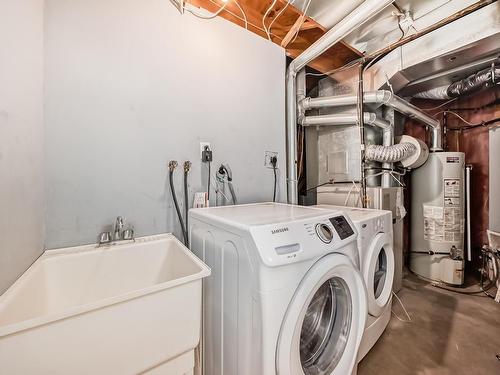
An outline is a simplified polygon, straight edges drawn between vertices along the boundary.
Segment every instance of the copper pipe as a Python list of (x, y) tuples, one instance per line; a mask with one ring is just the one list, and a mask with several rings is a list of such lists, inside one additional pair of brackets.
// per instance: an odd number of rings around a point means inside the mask
[(481, 0), (469, 6), (462, 10), (457, 12), (426, 28), (414, 34), (408, 36), (382, 49), (370, 54), (365, 58), (372, 59), (380, 55), (388, 53), (397, 48), (420, 37), (448, 24), (472, 13), (484, 7), (496, 2), (498, 0)]

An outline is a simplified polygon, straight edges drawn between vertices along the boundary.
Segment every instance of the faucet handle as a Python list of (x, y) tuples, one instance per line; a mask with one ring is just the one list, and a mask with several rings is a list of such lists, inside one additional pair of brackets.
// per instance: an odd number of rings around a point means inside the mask
[(98, 246), (102, 245), (103, 244), (111, 243), (111, 233), (109, 232), (101, 232), (99, 236)]
[(134, 240), (134, 230), (130, 228), (125, 230), (124, 230), (122, 235), (122, 239), (125, 240)]

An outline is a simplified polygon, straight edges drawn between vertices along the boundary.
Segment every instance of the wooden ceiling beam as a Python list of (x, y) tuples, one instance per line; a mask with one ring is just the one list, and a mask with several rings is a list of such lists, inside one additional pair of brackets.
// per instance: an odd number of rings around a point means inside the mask
[[(288, 56), (295, 58), (326, 33), (326, 29), (314, 20), (306, 16), (298, 9), (291, 5), (287, 5), (287, 0), (277, 0), (275, 6), (269, 11), (265, 21), (267, 29), (272, 22), (270, 33), (270, 40), (284, 47)], [(362, 56), (359, 52), (342, 42), (333, 46), (327, 51), (308, 65), (321, 72), (326, 73)], [(261, 36), (267, 38), (262, 18), (274, 0), (238, 0), (239, 4), (245, 13), (248, 21), (248, 30)], [(245, 28), (244, 18), (240, 9), (234, 2), (236, 0), (230, 0), (219, 16)], [(220, 0), (186, 0), (195, 7), (206, 9), (210, 12), (217, 12), (223, 4)], [(281, 12), (280, 18), (274, 18)]]

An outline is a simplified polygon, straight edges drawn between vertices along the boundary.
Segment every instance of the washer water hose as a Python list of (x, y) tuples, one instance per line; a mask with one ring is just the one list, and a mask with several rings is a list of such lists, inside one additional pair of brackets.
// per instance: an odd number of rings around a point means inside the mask
[(403, 142), (392, 146), (370, 145), (367, 146), (365, 152), (365, 159), (368, 160), (384, 163), (393, 163), (401, 161), (405, 159), (414, 155), (418, 151), (417, 148), (414, 144), (407, 142)]
[(186, 246), (189, 247), (189, 220), (188, 216), (189, 210), (188, 184), (188, 175), (192, 165), (190, 161), (185, 161), (184, 164), (184, 194), (185, 222), (186, 238), (185, 236), (186, 242)]
[(176, 168), (178, 165), (177, 161), (173, 160), (171, 161), (170, 161), (168, 166), (169, 168), (169, 182), (172, 196), (174, 204), (180, 224), (183, 237), (184, 241), (184, 244), (187, 245), (187, 235), (186, 230), (182, 216), (177, 199), (177, 198), (173, 182), (173, 173)]
[(233, 203), (235, 205), (237, 204), (237, 200), (232, 181), (232, 174), (231, 170), (227, 164), (222, 164), (219, 168), (218, 173), (221, 177), (222, 176), (226, 175), (227, 179), (228, 185)]

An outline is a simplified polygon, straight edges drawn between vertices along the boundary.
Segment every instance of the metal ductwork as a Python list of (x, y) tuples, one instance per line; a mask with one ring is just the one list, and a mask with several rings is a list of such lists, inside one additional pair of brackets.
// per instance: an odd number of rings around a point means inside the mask
[[(431, 128), (432, 135), (430, 150), (435, 151), (442, 150), (442, 142), (441, 127), (439, 121), (424, 113), (420, 109), (389, 91), (385, 90), (378, 90), (364, 93), (364, 104), (383, 105), (388, 106), (410, 118), (414, 119)], [(314, 98), (306, 98), (302, 101), (301, 105), (304, 110), (319, 108), (332, 107), (352, 106), (357, 104), (357, 95), (350, 95), (345, 95)]]
[(382, 10), (391, 4), (393, 0), (366, 0), (342, 20), (334, 26), (324, 35), (289, 64), (286, 80), (287, 110), (287, 197), (288, 203), (294, 204), (298, 203), (297, 159), (297, 74), (310, 62), (321, 55), (333, 45), (344, 39), (350, 32), (368, 21)]
[(463, 79), (455, 82), (450, 85), (431, 89), (414, 95), (417, 98), (434, 99), (438, 100), (455, 98), (470, 95), (499, 83), (500, 81), (500, 68), (493, 66), (487, 69), (482, 70)]

